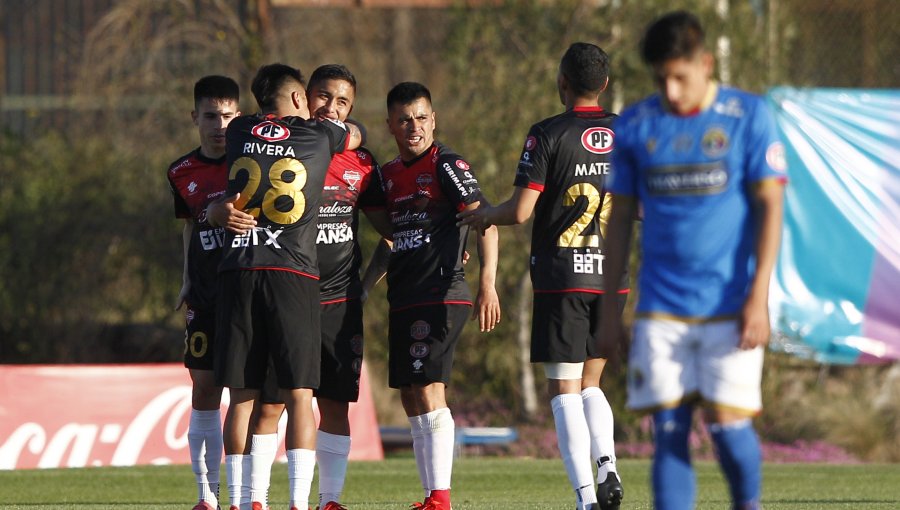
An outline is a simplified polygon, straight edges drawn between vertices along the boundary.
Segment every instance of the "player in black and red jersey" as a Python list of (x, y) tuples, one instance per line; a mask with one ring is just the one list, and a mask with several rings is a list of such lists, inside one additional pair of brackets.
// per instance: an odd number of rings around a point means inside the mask
[[(619, 508), (623, 492), (615, 467), (612, 411), (599, 385), (607, 355), (600, 348), (599, 328), (602, 293), (609, 292), (620, 294), (620, 312), (627, 292), (627, 277), (621, 282), (605, 282), (601, 270), (604, 248), (604, 234), (610, 196), (604, 187), (615, 136), (610, 128), (615, 116), (599, 107), (599, 95), (608, 83), (608, 57), (598, 46), (586, 43), (574, 43), (561, 59), (557, 81), (559, 95), (567, 111), (534, 124), (528, 133), (515, 178), (515, 190), (509, 200), (494, 207), (486, 206), (459, 214), (462, 224), (484, 228), (490, 225), (508, 225), (523, 223), (534, 213), (531, 250), (531, 275), (534, 291), (531, 361), (543, 364), (548, 381), (560, 452), (580, 509), (594, 508), (598, 501), (601, 509)], [(591, 459), (598, 465), (595, 495)]]
[(185, 220), (182, 237), (184, 252), (183, 282), (175, 310), (186, 304), (186, 324), (184, 361), (192, 380), (192, 408), (188, 432), (188, 440), (192, 466), (198, 486), (199, 501), (193, 510), (215, 510), (218, 505), (219, 472), (222, 454), (222, 435), (220, 409), (222, 387), (216, 385), (213, 373), (213, 358), (215, 335), (216, 276), (224, 233), (222, 229), (213, 227), (207, 221), (205, 211), (210, 202), (224, 194), (228, 175), (225, 158), (225, 130), (232, 119), (238, 116), (239, 86), (234, 80), (225, 76), (211, 75), (199, 79), (194, 85), (194, 108), (190, 115), (199, 132), (200, 146), (171, 164), (166, 175), (173, 194), (176, 216)]
[(317, 212), (327, 169), (333, 154), (360, 145), (359, 131), (354, 126), (349, 131), (339, 121), (310, 121), (302, 76), (298, 70), (280, 63), (261, 67), (251, 86), (262, 113), (240, 118), (228, 128), (226, 153), (229, 167), (228, 198), (210, 206), (209, 215), (216, 223), (227, 227), (219, 276), (220, 300), (217, 317), (222, 342), (215, 358), (216, 381), (230, 389), (231, 399), (224, 430), (226, 458), (233, 479), (229, 481), (233, 506), (251, 506), (243, 484), (244, 456), (247, 452), (247, 431), (252, 410), (264, 381), (268, 360), (272, 359), (281, 395), (286, 404), (288, 422), (286, 439), (291, 507), (306, 508), (315, 464), (315, 422), (312, 409), (313, 390), (319, 386), (321, 351), (318, 270), (315, 242)]
[[(469, 228), (456, 226), (455, 213), (477, 207), (481, 198), (481, 191), (467, 161), (434, 139), (436, 117), (428, 89), (419, 83), (405, 82), (395, 86), (387, 96), (388, 126), (399, 148), (399, 156), (382, 168), (388, 214), (392, 223), (393, 245), (387, 275), (390, 311), (389, 326), (389, 385), (400, 390), (402, 403), (410, 422), (416, 461), (426, 498), (418, 508), (450, 510), (450, 486), (454, 445), (454, 422), (446, 401), (445, 386), (449, 382), (454, 350), (472, 303), (470, 292), (464, 277), (462, 260)], [(477, 238), (481, 266), (479, 290), (473, 318), (479, 317), (481, 331), (490, 331), (500, 319), (499, 299), (494, 287), (497, 261), (497, 229), (490, 228)]]
[[(363, 302), (367, 292), (360, 279), (362, 253), (358, 240), (359, 210), (366, 212), (370, 220), (387, 232), (390, 228), (383, 214), (369, 214), (375, 208), (383, 213), (384, 197), (378, 164), (368, 150), (361, 148), (336, 154), (329, 167), (319, 208), (316, 243), (319, 264), (322, 337), (321, 383), (315, 394), (321, 417), (316, 444), (319, 473), (319, 510), (337, 510), (343, 508), (339, 503), (345, 479), (351, 441), (348, 403), (358, 401), (363, 352)], [(284, 406), (273, 389), (271, 373), (260, 398), (264, 402), (255, 421), (251, 447), (252, 465), (251, 500), (265, 509), (271, 464), (276, 456), (278, 443), (277, 427)], [(356, 91), (356, 78), (344, 65), (328, 64), (316, 69), (310, 77), (307, 89), (308, 106), (313, 118), (322, 122), (329, 120), (346, 121), (352, 109)], [(379, 245), (369, 266), (369, 273), (383, 275), (389, 252), (386, 243)]]

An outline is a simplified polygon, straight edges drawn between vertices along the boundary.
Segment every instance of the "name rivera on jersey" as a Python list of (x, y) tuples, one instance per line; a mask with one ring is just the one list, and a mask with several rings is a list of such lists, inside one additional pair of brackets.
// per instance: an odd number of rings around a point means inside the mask
[(275, 156), (296, 157), (292, 146), (275, 145), (266, 143), (250, 142), (244, 143), (243, 152), (245, 154), (257, 154)]

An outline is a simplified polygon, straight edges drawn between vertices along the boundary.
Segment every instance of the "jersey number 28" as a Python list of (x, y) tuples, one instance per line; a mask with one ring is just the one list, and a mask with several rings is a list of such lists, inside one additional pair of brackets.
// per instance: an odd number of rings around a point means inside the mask
[[(303, 190), (307, 181), (307, 170), (301, 161), (293, 158), (283, 158), (274, 162), (268, 170), (269, 185), (262, 199), (262, 213), (273, 222), (285, 225), (292, 224), (301, 218), (305, 210), (306, 200)], [(241, 157), (232, 164), (229, 174), (229, 179), (233, 180), (242, 171), (248, 172), (248, 178), (244, 188), (240, 192), (240, 197), (235, 201), (234, 206), (256, 217), (260, 216), (260, 207), (255, 207), (245, 211), (246, 205), (252, 200), (260, 185), (262, 174), (262, 169), (257, 161), (248, 157)]]

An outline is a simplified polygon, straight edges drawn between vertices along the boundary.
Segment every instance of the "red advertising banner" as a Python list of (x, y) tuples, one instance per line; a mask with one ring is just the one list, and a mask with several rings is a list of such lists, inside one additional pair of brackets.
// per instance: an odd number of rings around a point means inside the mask
[[(191, 405), (191, 382), (187, 371), (181, 364), (152, 364), (148, 365), (0, 365), (0, 469), (76, 467), (109, 465), (124, 466), (143, 464), (186, 464), (190, 462), (187, 436)], [(363, 364), (359, 402), (350, 406), (352, 437), (351, 460), (383, 460), (383, 452), (367, 370)], [(228, 396), (227, 389), (223, 398), (222, 416), (227, 406)], [(282, 440), (285, 421), (283, 416), (281, 430)]]

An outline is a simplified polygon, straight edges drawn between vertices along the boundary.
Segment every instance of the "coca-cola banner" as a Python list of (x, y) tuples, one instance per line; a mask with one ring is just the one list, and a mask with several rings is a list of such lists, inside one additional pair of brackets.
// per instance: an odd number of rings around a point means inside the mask
[[(139, 365), (0, 365), (0, 469), (76, 467), (113, 465), (122, 466), (145, 464), (186, 464), (190, 462), (187, 435), (191, 406), (191, 383), (187, 370), (179, 364), (149, 364)], [(351, 460), (378, 460), (384, 457), (367, 372), (364, 364), (361, 378), (360, 401), (350, 406), (352, 437)], [(228, 400), (227, 389), (223, 398), (223, 418)]]

